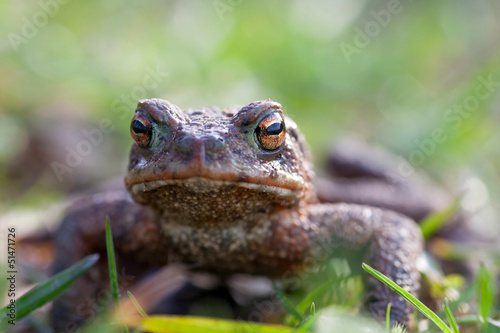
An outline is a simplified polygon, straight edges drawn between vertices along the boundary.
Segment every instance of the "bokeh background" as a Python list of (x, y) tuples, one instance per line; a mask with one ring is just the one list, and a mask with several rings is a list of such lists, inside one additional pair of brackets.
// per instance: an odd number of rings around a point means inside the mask
[[(16, 224), (22, 234), (33, 224), (48, 228), (58, 221), (48, 210), (68, 200), (71, 196), (125, 174), (130, 140), (128, 128), (138, 99), (160, 97), (186, 108), (214, 105), (229, 107), (269, 98), (280, 102), (304, 132), (319, 166), (330, 142), (349, 132), (382, 145), (409, 160), (416, 167), (424, 170), (455, 194), (470, 190), (470, 205), (477, 210), (476, 218), (485, 223), (485, 234), (498, 231), (500, 185), (500, 2), (492, 0), (400, 1), (336, 0), (328, 1), (275, 0), (271, 1), (237, 0), (180, 1), (101, 1), (41, 0), (39, 1), (0, 1), (0, 130), (0, 198), (1, 224)], [(67, 157), (80, 147), (86, 154), (68, 167)], [(82, 141), (90, 141), (84, 133), (94, 133), (94, 144), (81, 147)], [(103, 122), (114, 127), (106, 133), (99, 129)]]

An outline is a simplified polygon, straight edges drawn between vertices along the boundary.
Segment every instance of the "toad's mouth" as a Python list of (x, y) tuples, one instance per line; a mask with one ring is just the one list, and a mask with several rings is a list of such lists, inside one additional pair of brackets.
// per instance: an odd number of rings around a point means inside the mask
[(298, 189), (293, 189), (264, 184), (252, 183), (248, 182), (225, 180), (219, 180), (202, 177), (189, 177), (191, 178), (179, 179), (165, 179), (146, 181), (139, 183), (128, 185), (132, 194), (137, 195), (144, 194), (142, 193), (163, 189), (161, 188), (177, 187), (181, 186), (192, 192), (199, 193), (217, 192), (229, 188), (238, 188), (256, 192), (263, 192), (281, 197), (296, 197), (297, 195)]
[(139, 196), (151, 192), (160, 193), (166, 191), (171, 192), (182, 187), (189, 193), (211, 193), (223, 192), (227, 193), (238, 189), (242, 192), (247, 192), (274, 194), (280, 197), (288, 197), (295, 196), (304, 191), (304, 179), (299, 175), (275, 168), (269, 168), (265, 170), (250, 168), (235, 167), (229, 168), (196, 168), (192, 166), (182, 168), (174, 163), (166, 164), (166, 170), (150, 171), (144, 167), (131, 170), (124, 180), (131, 194)]

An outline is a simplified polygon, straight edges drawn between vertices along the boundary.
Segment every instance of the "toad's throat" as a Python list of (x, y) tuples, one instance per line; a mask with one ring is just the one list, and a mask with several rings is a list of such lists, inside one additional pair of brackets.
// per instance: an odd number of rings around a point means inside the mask
[(279, 207), (289, 207), (296, 206), (300, 200), (300, 195), (295, 191), (289, 189), (257, 184), (231, 181), (224, 181), (196, 177), (182, 180), (159, 180), (146, 182), (130, 186), (130, 190), (136, 201), (143, 204), (151, 206), (169, 216), (174, 217), (176, 221), (186, 221), (186, 223), (212, 222), (217, 223), (232, 221), (236, 219), (251, 218), (254, 214), (269, 212)]

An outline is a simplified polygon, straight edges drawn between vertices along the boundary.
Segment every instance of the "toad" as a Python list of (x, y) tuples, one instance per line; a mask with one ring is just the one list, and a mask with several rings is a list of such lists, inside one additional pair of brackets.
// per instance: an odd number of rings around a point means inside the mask
[[(423, 250), (422, 236), (417, 224), (409, 217), (392, 211), (363, 205), (319, 201), (314, 184), (314, 173), (307, 145), (296, 124), (284, 114), (282, 106), (270, 100), (253, 102), (243, 107), (231, 109), (206, 108), (185, 111), (163, 99), (147, 99), (139, 102), (130, 127), (133, 144), (124, 188), (96, 194), (80, 200), (70, 208), (57, 234), (55, 272), (61, 271), (87, 255), (94, 253), (105, 253), (105, 223), (108, 216), (113, 230), (115, 249), (120, 265), (128, 265), (138, 272), (177, 261), (196, 265), (200, 269), (218, 274), (246, 273), (279, 279), (289, 272), (300, 272), (309, 259), (321, 253), (334, 254), (340, 250), (362, 253), (364, 261), (386, 275), (412, 294), (417, 294), (419, 287), (419, 273), (416, 266), (417, 259)], [(52, 315), (56, 329), (65, 329), (68, 322), (79, 324), (91, 316), (81, 308), (84, 301), (109, 285), (105, 263), (89, 271), (55, 302)], [(372, 277), (365, 276), (365, 304), (367, 311), (379, 317), (385, 317), (388, 302), (392, 304), (390, 321), (406, 324), (412, 311), (411, 305), (400, 296)]]

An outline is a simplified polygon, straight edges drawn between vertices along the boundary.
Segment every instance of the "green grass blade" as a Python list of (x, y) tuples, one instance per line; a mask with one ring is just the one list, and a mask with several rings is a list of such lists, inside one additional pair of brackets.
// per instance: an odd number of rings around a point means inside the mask
[(274, 285), (273, 286), (274, 291), (280, 300), (287, 310), (299, 323), (304, 321), (304, 317), (295, 307), (292, 303), (284, 294), (281, 290)]
[(489, 272), (484, 265), (481, 265), (478, 273), (477, 282), (477, 290), (479, 301), (478, 314), (482, 325), (484, 330), (486, 330), (488, 323), (488, 318), (491, 311), (494, 305), (496, 292), (495, 289), (495, 279), (494, 275)]
[(146, 312), (144, 310), (140, 305), (133, 294), (129, 291), (127, 292), (130, 299), (139, 313), (140, 313), (143, 318), (148, 318), (148, 316)]
[(423, 219), (419, 224), (424, 238), (427, 239), (430, 237), (446, 223), (458, 210), (460, 206), (461, 201), (461, 197), (454, 200), (448, 207), (443, 210), (430, 215)]
[(477, 315), (473, 314), (475, 315), (464, 315), (456, 318), (456, 321), (458, 325), (472, 325), (477, 324), (481, 321), (480, 320)]
[(448, 333), (453, 333), (450, 329), (439, 316), (438, 316), (420, 301), (412, 295), (405, 290), (398, 286), (398, 285), (381, 273), (364, 263), (363, 262), (362, 266), (366, 271), (382, 282), (388, 286), (404, 298), (409, 302), (419, 311), (437, 325), (443, 332)]
[[(115, 257), (113, 241), (111, 228), (110, 223), (108, 218), (106, 224), (106, 243), (109, 271), (110, 281), (112, 294), (115, 306), (119, 311), (120, 305), (119, 301), (120, 295), (119, 296), (118, 276), (116, 266), (116, 261)], [(123, 331), (129, 333), (128, 329), (126, 325), (123, 326)]]
[(308, 330), (310, 329), (317, 320), (319, 318), (320, 314), (316, 312), (313, 313), (315, 314), (313, 314), (306, 319), (296, 330), (295, 332), (298, 333), (302, 333), (309, 332)]
[(392, 303), (388, 303), (386, 313), (386, 332), (389, 333), (391, 332), (390, 316), (391, 308)]
[(323, 283), (317, 287), (306, 296), (304, 298), (297, 306), (297, 311), (304, 313), (312, 302), (313, 302), (318, 298), (322, 297), (326, 293), (333, 287), (338, 285), (346, 279), (339, 277), (340, 278), (330, 280)]
[(111, 286), (111, 290), (113, 298), (115, 305), (119, 305), (119, 291), (117, 275), (116, 262), (113, 242), (111, 229), (109, 219), (106, 222), (106, 243), (109, 271)]
[(459, 333), (459, 331), (457, 323), (452, 313), (451, 309), (449, 305), (449, 301), (447, 300), (445, 300), (444, 307), (446, 314), (451, 326), (453, 333)]
[(316, 306), (314, 302), (312, 302), (310, 306), (310, 315), (306, 317), (304, 321), (300, 323), (296, 327), (296, 333), (300, 333), (307, 332), (314, 324), (318, 318), (320, 313), (316, 312)]
[[(74, 265), (58, 274), (47, 281), (37, 286), (22, 296), (15, 302), (16, 308), (16, 320), (19, 320), (55, 298), (63, 292), (86, 271), (96, 263), (99, 258), (99, 254), (94, 254), (83, 259)], [(1, 312), (0, 317), (1, 326), (7, 324), (9, 310), (6, 306)]]
[(261, 324), (249, 322), (197, 317), (184, 316), (182, 317), (170, 316), (154, 316), (142, 320), (139, 328), (145, 331), (155, 333), (196, 333), (200, 332), (209, 333), (228, 333), (241, 332), (264, 333), (289, 333), (296, 332), (294, 329), (282, 326)]

